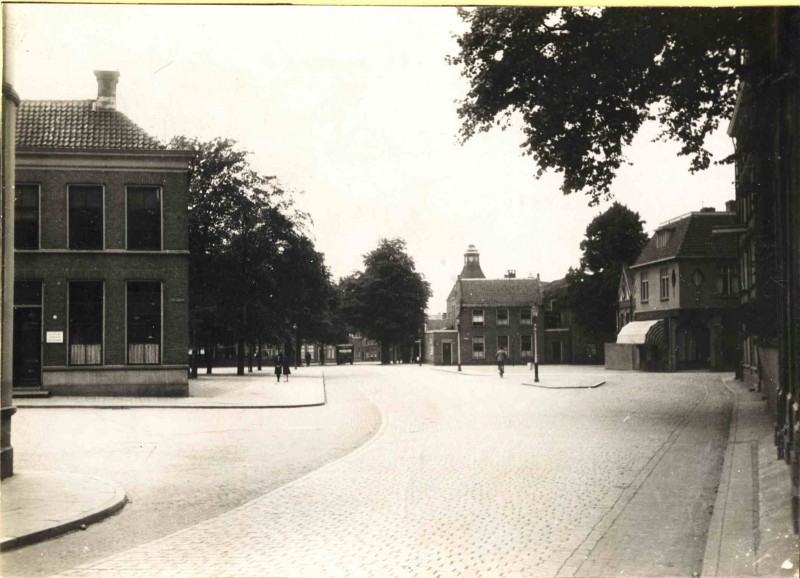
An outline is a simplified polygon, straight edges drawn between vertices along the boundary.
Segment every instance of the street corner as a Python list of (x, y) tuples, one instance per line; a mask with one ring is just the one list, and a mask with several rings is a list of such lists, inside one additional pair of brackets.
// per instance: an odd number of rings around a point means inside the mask
[(3, 524), (2, 539), (0, 551), (5, 551), (46, 540), (65, 533), (85, 528), (89, 525), (100, 521), (122, 509), (127, 501), (124, 489), (114, 482), (91, 476), (71, 473), (42, 471), (21, 471), (2, 481), (3, 500), (0, 508)]

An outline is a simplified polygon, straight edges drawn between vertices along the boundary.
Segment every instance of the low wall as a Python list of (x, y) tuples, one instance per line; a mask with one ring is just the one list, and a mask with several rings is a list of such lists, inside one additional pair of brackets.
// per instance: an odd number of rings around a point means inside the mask
[(43, 387), (54, 395), (67, 396), (133, 396), (156, 397), (179, 397), (188, 395), (188, 378), (186, 366), (155, 366), (151, 367), (111, 366), (102, 366), (93, 368), (79, 367), (43, 368)]
[(605, 343), (604, 349), (605, 359), (604, 369), (623, 370), (634, 370), (639, 368), (638, 357), (638, 346), (633, 344)]

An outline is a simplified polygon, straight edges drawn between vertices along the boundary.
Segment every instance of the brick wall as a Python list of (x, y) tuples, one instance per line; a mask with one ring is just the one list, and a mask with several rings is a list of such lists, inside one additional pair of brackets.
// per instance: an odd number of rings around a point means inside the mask
[[(527, 363), (533, 361), (533, 356), (520, 357), (520, 350), (521, 334), (532, 335), (533, 326), (520, 324), (520, 307), (494, 307), (490, 306), (476, 307), (466, 306), (462, 308), (460, 319), (461, 325), (461, 354), (462, 364), (496, 364), (495, 355), (498, 349), (498, 336), (508, 336), (509, 342), (509, 364)], [(485, 359), (473, 359), (472, 338), (475, 336), (484, 336), (485, 350)], [(473, 309), (484, 309), (484, 326), (473, 326), (472, 319)], [(509, 309), (509, 325), (497, 325), (497, 309)], [(539, 330), (539, 344), (541, 355), (542, 337), (542, 330), (540, 325)], [(454, 357), (458, 354), (454, 350)]]
[(16, 182), (40, 185), (41, 243), (41, 249), (67, 249), (67, 187), (71, 184), (95, 184), (104, 186), (105, 249), (125, 249), (125, 186), (130, 185), (157, 185), (162, 187), (163, 249), (168, 250), (188, 250), (188, 185), (186, 173), (150, 171), (89, 171), (85, 170), (65, 171), (18, 169), (16, 177)]

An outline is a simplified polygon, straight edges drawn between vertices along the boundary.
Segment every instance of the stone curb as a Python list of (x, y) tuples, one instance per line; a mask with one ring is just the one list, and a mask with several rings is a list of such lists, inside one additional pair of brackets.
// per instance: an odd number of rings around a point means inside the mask
[(584, 386), (551, 386), (539, 384), (522, 383), (522, 385), (540, 388), (547, 389), (557, 390), (564, 389), (595, 389), (607, 383), (603, 380), (592, 385)]
[(15, 403), (15, 408), (54, 409), (103, 409), (116, 410), (139, 409), (292, 409), (323, 406), (327, 405), (327, 393), (325, 376), (323, 372), (322, 376), (323, 386), (323, 400), (319, 402), (300, 404), (270, 405), (266, 404), (246, 404), (242, 403), (192, 404), (185, 403), (177, 404), (158, 403), (140, 404), (101, 403), (85, 404), (65, 403), (43, 404)]
[[(0, 551), (3, 552), (42, 541), (73, 531), (102, 520), (121, 510), (128, 501), (124, 490), (121, 486), (102, 480), (114, 488), (114, 496), (110, 503), (87, 514), (62, 523), (23, 535), (3, 538), (0, 544)], [(91, 476), (86, 476), (97, 480), (101, 479)]]

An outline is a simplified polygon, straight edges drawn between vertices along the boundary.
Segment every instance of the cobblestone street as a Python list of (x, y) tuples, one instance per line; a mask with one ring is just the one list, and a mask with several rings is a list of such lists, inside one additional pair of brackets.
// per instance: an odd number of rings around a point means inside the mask
[[(326, 370), (330, 406), (315, 409), (317, 418), (334, 411), (336, 419), (358, 423), (358, 416), (336, 411), (338, 398), (365, 393), (383, 414), (379, 431), (355, 451), (239, 506), (169, 534), (60, 572), (69, 576), (453, 576), (690, 575), (699, 573), (730, 420), (731, 401), (718, 373), (651, 374), (605, 372), (598, 368), (542, 367), (542, 384), (550, 378), (561, 383), (607, 380), (604, 386), (591, 389), (546, 389), (523, 386), (533, 378), (524, 368), (511, 368), (502, 381), (491, 368), (478, 368), (461, 375), (412, 366), (341, 366)], [(205, 456), (222, 470), (230, 452), (250, 453), (243, 439), (219, 437), (231, 444)], [(128, 507), (113, 519), (96, 526), (93, 531), (118, 542), (126, 540), (114, 527), (129, 514)], [(236, 479), (218, 481), (223, 494), (229, 484), (247, 484), (246, 468), (231, 473)], [(43, 558), (63, 540), (80, 539), (82, 532), (37, 546)], [(215, 421), (240, 419), (235, 412), (209, 413)], [(303, 464), (308, 447), (298, 446), (296, 460)], [(350, 411), (365, 411), (364, 403), (346, 405)], [(15, 573), (25, 574), (24, 565), (14, 564)], [(19, 448), (20, 464), (30, 449)], [(119, 414), (105, 413), (110, 421)]]

